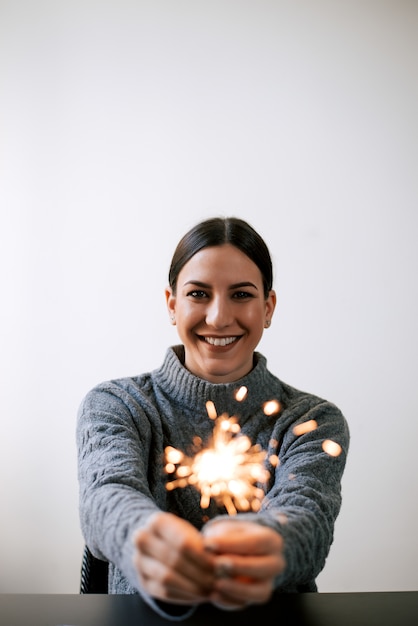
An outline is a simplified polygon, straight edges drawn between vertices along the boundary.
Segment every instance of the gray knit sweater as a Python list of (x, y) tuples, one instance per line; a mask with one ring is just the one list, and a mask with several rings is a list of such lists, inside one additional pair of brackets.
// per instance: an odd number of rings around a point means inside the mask
[[(203, 512), (200, 506), (200, 495), (192, 486), (166, 491), (166, 477), (163, 471), (164, 449), (168, 444), (189, 453), (193, 437), (199, 435), (205, 443), (210, 437), (214, 425), (205, 408), (207, 400), (213, 401), (219, 415), (224, 412), (238, 416), (242, 432), (270, 454), (278, 455), (280, 462), (276, 468), (267, 465), (271, 477), (260, 512), (237, 514), (274, 528), (284, 537), (287, 568), (277, 580), (276, 592), (316, 591), (315, 578), (323, 568), (333, 539), (334, 523), (341, 507), (341, 480), (349, 444), (349, 434), (346, 422), (338, 408), (325, 400), (297, 390), (282, 382), (268, 371), (266, 360), (260, 353), (255, 353), (255, 368), (237, 383), (214, 384), (193, 376), (183, 365), (184, 351), (182, 345), (168, 349), (163, 365), (150, 373), (100, 384), (88, 393), (79, 410), (77, 429), (79, 471), (81, 528), (87, 545), (96, 557), (109, 561), (109, 593), (139, 593), (159, 613), (170, 617), (170, 606), (153, 601), (141, 588), (132, 563), (132, 532), (147, 522), (150, 515), (157, 510), (169, 511), (189, 521), (199, 530), (203, 524), (203, 514), (212, 519), (227, 512), (213, 505)], [(281, 413), (267, 417), (261, 408), (264, 403), (274, 398), (281, 403)], [(342, 446), (342, 453), (335, 457), (323, 452), (322, 443), (329, 438)], [(314, 419), (319, 427), (298, 437), (293, 431), (295, 425)], [(235, 401), (234, 391), (243, 384), (249, 389), (245, 401)]]

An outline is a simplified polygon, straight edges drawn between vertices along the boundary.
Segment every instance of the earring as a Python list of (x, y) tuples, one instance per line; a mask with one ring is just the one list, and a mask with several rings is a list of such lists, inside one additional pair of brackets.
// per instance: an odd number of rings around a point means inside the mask
[(269, 328), (271, 324), (271, 320), (266, 320), (265, 323), (265, 328)]
[(172, 324), (175, 324), (175, 318), (174, 314), (171, 314), (170, 316), (170, 320)]

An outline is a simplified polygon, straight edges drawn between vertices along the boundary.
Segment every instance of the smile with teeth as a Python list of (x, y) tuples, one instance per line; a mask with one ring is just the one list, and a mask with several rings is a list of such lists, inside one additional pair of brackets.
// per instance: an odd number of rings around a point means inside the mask
[(236, 337), (224, 337), (220, 338), (216, 337), (204, 337), (204, 340), (211, 345), (218, 346), (225, 346), (233, 343), (239, 338), (235, 336)]

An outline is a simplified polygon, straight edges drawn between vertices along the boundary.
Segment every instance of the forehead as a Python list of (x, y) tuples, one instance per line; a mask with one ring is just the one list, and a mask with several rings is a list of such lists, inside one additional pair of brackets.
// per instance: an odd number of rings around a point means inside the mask
[(180, 285), (187, 281), (194, 280), (210, 283), (221, 281), (231, 283), (249, 280), (262, 284), (262, 278), (260, 270), (254, 262), (243, 252), (231, 244), (222, 244), (224, 245), (204, 248), (195, 254), (184, 266), (180, 272), (178, 281)]

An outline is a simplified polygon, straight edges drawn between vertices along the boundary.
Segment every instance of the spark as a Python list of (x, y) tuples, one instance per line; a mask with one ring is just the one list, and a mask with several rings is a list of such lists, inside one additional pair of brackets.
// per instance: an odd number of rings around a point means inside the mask
[(323, 449), (329, 456), (336, 457), (340, 455), (342, 451), (340, 444), (329, 439), (323, 441), (322, 446)]
[(274, 454), (271, 454), (269, 457), (269, 461), (272, 467), (277, 467), (280, 463), (278, 455)]
[(235, 399), (240, 402), (244, 400), (246, 397), (248, 393), (248, 391), (247, 387), (243, 386), (241, 386), (235, 393)]
[(296, 436), (300, 436), (304, 434), (308, 433), (316, 429), (318, 426), (316, 421), (312, 419), (297, 425), (293, 428), (293, 432)]
[(213, 402), (209, 400), (209, 401), (206, 402), (206, 409), (209, 417), (214, 420), (217, 418), (217, 414), (215, 406)]
[(280, 524), (285, 525), (288, 523), (288, 518), (286, 514), (279, 512), (276, 516), (276, 517)]
[(263, 411), (265, 415), (270, 416), (279, 413), (281, 409), (281, 407), (280, 403), (276, 400), (271, 400), (266, 402), (265, 402), (263, 406)]
[[(223, 505), (231, 516), (239, 510), (257, 512), (260, 508), (264, 491), (259, 485), (268, 481), (269, 473), (264, 464), (267, 454), (259, 445), (253, 445), (249, 437), (241, 433), (237, 418), (226, 414), (217, 416), (213, 402), (207, 401), (206, 407), (209, 417), (215, 421), (211, 442), (208, 447), (199, 451), (193, 458), (170, 446), (165, 449), (166, 462), (165, 471), (174, 476), (173, 480), (167, 483), (166, 488), (170, 491), (178, 487), (193, 486), (201, 493), (200, 505), (202, 509), (208, 508), (212, 499), (219, 505)], [(242, 398), (247, 395), (241, 392)]]

